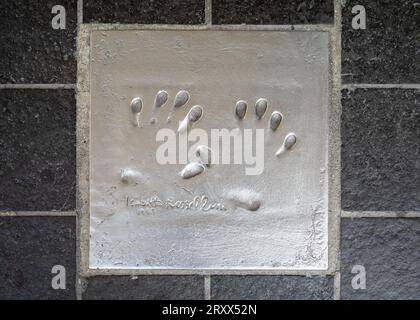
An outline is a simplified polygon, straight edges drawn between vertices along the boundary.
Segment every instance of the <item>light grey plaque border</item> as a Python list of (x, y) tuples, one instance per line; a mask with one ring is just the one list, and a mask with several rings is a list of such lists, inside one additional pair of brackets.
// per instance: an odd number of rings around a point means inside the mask
[[(341, 181), (341, 161), (340, 157), (341, 139), (340, 128), (341, 106), (341, 25), (339, 8), (335, 6), (336, 16), (335, 25), (297, 25), (293, 26), (249, 25), (241, 25), (217, 26), (208, 24), (198, 26), (176, 25), (106, 24), (80, 24), (77, 42), (78, 51), (77, 78), (77, 147), (77, 176), (76, 180), (77, 192), (76, 207), (78, 230), (77, 236), (78, 244), (77, 262), (80, 276), (85, 277), (100, 275), (258, 275), (335, 275), (339, 270), (339, 232)], [(90, 41), (91, 31), (98, 31), (121, 30), (218, 30), (296, 32), (327, 32), (329, 36), (329, 91), (330, 89), (328, 116), (329, 131), (328, 138), (328, 270), (290, 270), (266, 269), (262, 270), (254, 269), (172, 269), (119, 269), (89, 268), (90, 215), (89, 210), (89, 187), (90, 105)]]

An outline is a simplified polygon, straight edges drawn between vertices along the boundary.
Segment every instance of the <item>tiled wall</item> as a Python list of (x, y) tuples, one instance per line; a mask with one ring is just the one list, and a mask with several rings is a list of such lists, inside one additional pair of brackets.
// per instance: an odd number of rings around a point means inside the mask
[[(341, 201), (344, 217), (341, 222), (341, 299), (420, 299), (420, 199), (420, 65), (419, 61), (420, 45), (420, 5), (414, 0), (393, 1), (389, 0), (347, 0), (342, 10), (342, 193)], [(366, 272), (366, 290), (354, 290), (350, 284), (353, 276), (351, 272), (354, 265), (364, 265)], [(354, 30), (350, 22), (355, 15), (351, 11), (354, 5), (364, 5), (366, 12), (366, 30)]]
[[(139, 1), (68, 0), (31, 2), (18, 0), (0, 3), (0, 202), (0, 298), (7, 299), (190, 299), (327, 299), (411, 298), (420, 299), (420, 144), (420, 6), (415, 0), (337, 0), (241, 0), (171, 0)], [(341, 18), (342, 22), (342, 162), (341, 193), (342, 212), (340, 244), (341, 252), (340, 269), (331, 276), (241, 275), (217, 276), (100, 276), (77, 280), (76, 255), (76, 200), (75, 130), (76, 36), (78, 23), (116, 23), (214, 25), (223, 24), (289, 25), (296, 24), (332, 25)], [(51, 29), (51, 7), (59, 3), (67, 9), (66, 30)], [(363, 5), (367, 13), (367, 30), (355, 30), (351, 27), (352, 9), (356, 4)], [(367, 281), (365, 290), (356, 290), (351, 287), (353, 265), (363, 265), (366, 270)], [(63, 265), (66, 270), (66, 290), (54, 290), (51, 286), (53, 265)]]

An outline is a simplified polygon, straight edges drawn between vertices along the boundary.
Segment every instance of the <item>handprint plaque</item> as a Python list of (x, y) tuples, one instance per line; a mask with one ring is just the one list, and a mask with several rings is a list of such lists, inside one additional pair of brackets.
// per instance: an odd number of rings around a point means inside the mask
[(233, 31), (188, 30), (166, 31), (129, 30), (123, 31), (93, 31), (90, 41), (90, 212), (89, 264), (90, 268), (115, 269), (246, 270), (326, 270), (328, 266), (328, 162), (330, 86), (329, 80), (329, 37), (327, 32)]

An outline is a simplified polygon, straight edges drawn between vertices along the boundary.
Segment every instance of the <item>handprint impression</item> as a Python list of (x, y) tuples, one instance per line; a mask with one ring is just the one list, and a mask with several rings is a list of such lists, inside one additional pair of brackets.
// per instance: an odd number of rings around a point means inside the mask
[[(201, 174), (206, 170), (218, 170), (212, 167), (212, 151), (210, 147), (206, 145), (199, 145), (195, 150), (196, 159), (186, 164), (179, 174), (182, 179), (189, 179), (193, 178), (198, 179)], [(240, 207), (250, 211), (255, 211), (260, 208), (262, 201), (262, 195), (246, 186), (232, 189), (223, 197), (230, 202), (236, 207)], [(203, 118), (204, 112), (203, 106), (195, 105), (189, 110), (184, 118), (179, 123), (177, 134), (187, 134), (194, 124)], [(139, 128), (148, 119), (143, 119), (143, 100), (139, 97), (135, 97), (131, 102), (130, 107), (132, 118), (132, 125)], [(190, 98), (189, 92), (185, 90), (181, 90), (176, 94), (172, 106), (166, 119), (166, 123), (170, 123), (172, 120), (176, 111), (187, 104)], [(156, 95), (148, 122), (152, 125), (157, 122), (157, 110), (167, 103), (169, 96), (166, 91), (160, 90)], [(280, 157), (291, 150), (297, 142), (297, 137), (295, 133), (291, 132), (284, 137), (282, 145), (274, 152), (275, 157)], [(121, 173), (121, 180), (124, 184), (128, 184), (132, 183), (136, 184), (145, 182), (144, 176), (138, 171), (131, 169), (124, 169)], [(283, 113), (275, 109), (271, 114), (266, 128), (264, 132), (269, 130), (273, 133), (278, 131), (284, 119)], [(239, 126), (247, 117), (248, 107), (248, 103), (243, 100), (239, 100), (234, 107), (233, 115), (236, 119)], [(256, 121), (262, 121), (268, 109), (268, 102), (266, 98), (261, 98), (256, 101), (253, 112)]]
[[(195, 153), (199, 161), (197, 162), (192, 162), (187, 164), (180, 174), (182, 178), (187, 179), (194, 177), (204, 172), (206, 166), (209, 167), (211, 162), (212, 150), (207, 146), (198, 146)], [(279, 157), (286, 152), (292, 149), (297, 141), (296, 133), (290, 132), (292, 133), (287, 134), (282, 144), (275, 153), (275, 156)], [(267, 111), (268, 105), (268, 100), (261, 98), (256, 101), (254, 109), (254, 115), (259, 121), (263, 118)], [(283, 116), (279, 111), (275, 110), (271, 114), (267, 130), (272, 130), (273, 132), (277, 130), (283, 120)], [(240, 121), (244, 120), (248, 109), (248, 105), (246, 101), (240, 99), (236, 104), (234, 112), (235, 117)], [(198, 112), (200, 116), (196, 116), (194, 117), (190, 115), (195, 107), (193, 107), (190, 111), (185, 120), (185, 124), (180, 125), (184, 130), (188, 130), (189, 128), (188, 124), (197, 121), (195, 120), (202, 117), (202, 108), (200, 112)]]

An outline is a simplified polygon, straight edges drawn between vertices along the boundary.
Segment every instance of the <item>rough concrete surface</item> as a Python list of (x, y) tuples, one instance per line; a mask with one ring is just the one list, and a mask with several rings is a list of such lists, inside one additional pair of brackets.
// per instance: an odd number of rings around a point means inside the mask
[(283, 24), (324, 24), (333, 23), (334, 17), (334, 11), (333, 0), (314, 1), (312, 0), (295, 0), (291, 1), (285, 0), (212, 0), (212, 16), (214, 24)]
[[(420, 219), (394, 219), (362, 218), (358, 219), (342, 219), (341, 236), (341, 299), (420, 299), (420, 252), (419, 248), (420, 238)], [(353, 265), (360, 265), (365, 268), (366, 276), (366, 290), (354, 290), (352, 286), (352, 280), (357, 274), (352, 272)]]
[(73, 90), (37, 90), (3, 89), (0, 94), (0, 211), (15, 210), (27, 211), (70, 210), (75, 209), (75, 177), (76, 173), (75, 162), (75, 94)]
[(316, 276), (312, 277), (298, 276), (213, 276), (211, 279), (211, 298), (217, 300), (249, 300), (247, 299), (274, 300), (278, 299), (285, 300), (324, 300), (333, 298), (333, 277), (328, 277)]
[[(0, 83), (76, 83), (76, 61), (74, 55), (76, 47), (76, 0), (62, 0), (58, 1), (48, 0), (32, 1), (18, 0), (16, 1), (0, 1), (0, 8), (0, 61)], [(51, 12), (54, 5), (62, 5), (66, 11), (66, 29), (53, 30), (51, 23), (54, 16)]]
[(357, 89), (342, 91), (342, 208), (351, 211), (361, 210), (378, 211), (388, 211), (395, 210), (399, 211), (420, 210), (420, 91), (416, 90), (394, 89)]
[[(0, 299), (43, 299), (75, 299), (76, 257), (76, 222), (74, 217), (0, 217)], [(52, 274), (52, 269), (56, 264), (65, 267), (65, 276), (66, 288), (56, 290), (52, 288), (52, 279), (56, 274)]]
[(98, 276), (85, 279), (84, 290), (82, 297), (86, 300), (105, 300), (109, 299), (122, 300), (189, 300), (194, 299), (199, 300), (204, 298), (204, 280), (202, 276), (140, 276), (136, 277), (124, 276)]
[(128, 23), (151, 24), (197, 24), (204, 23), (204, 16), (205, 0), (185, 0), (181, 1), (177, 0), (150, 0), (134, 1), (126, 0), (116, 1), (94, 0), (84, 0), (84, 23), (90, 23), (94, 22), (99, 23)]
[[(420, 52), (420, 6), (416, 0), (405, 0), (401, 1), (387, 0), (346, 0), (342, 10), (342, 71), (344, 83), (420, 83), (420, 64), (418, 60)], [(352, 13), (352, 8), (356, 5), (364, 5), (366, 13), (366, 29), (353, 30), (352, 25), (352, 20), (356, 13)]]

